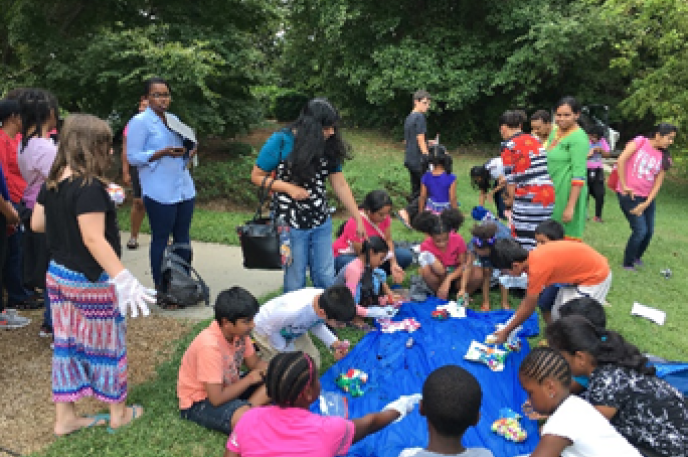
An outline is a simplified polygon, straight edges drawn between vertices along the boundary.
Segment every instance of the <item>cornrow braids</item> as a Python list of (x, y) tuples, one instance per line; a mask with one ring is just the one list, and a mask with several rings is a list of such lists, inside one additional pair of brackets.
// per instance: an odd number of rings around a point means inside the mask
[(270, 361), (266, 378), (266, 386), (268, 395), (277, 406), (284, 407), (288, 407), (293, 406), (299, 397), (308, 386), (313, 382), (314, 376), (318, 376), (315, 372), (314, 364), (309, 355), (301, 351), (295, 352), (281, 353), (276, 356)]
[(521, 364), (519, 370), (520, 375), (533, 380), (540, 384), (547, 378), (552, 378), (562, 383), (565, 387), (569, 387), (571, 383), (571, 371), (567, 362), (562, 355), (553, 349), (548, 347), (537, 347), (528, 354)]

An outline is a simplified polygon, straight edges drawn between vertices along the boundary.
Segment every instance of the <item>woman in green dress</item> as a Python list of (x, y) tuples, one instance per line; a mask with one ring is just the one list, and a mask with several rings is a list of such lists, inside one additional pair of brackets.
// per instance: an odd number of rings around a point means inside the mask
[(556, 128), (552, 131), (546, 144), (548, 164), (548, 171), (553, 182), (555, 190), (555, 203), (552, 218), (564, 224), (566, 238), (580, 240), (585, 227), (587, 194), (586, 176), (587, 170), (586, 163), (589, 146), (589, 140), (584, 130), (578, 126), (577, 122), (582, 108), (575, 98), (568, 96), (561, 99), (556, 106), (555, 113)]

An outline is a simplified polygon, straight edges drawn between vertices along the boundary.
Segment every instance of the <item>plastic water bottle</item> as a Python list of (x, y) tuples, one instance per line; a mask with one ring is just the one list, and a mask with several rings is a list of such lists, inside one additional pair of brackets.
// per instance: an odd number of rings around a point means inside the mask
[(348, 405), (346, 397), (335, 392), (322, 392), (319, 398), (320, 411), (322, 415), (329, 416), (335, 416), (344, 418), (348, 418)]
[(277, 227), (279, 235), (280, 243), (280, 250), (282, 265), (286, 267), (290, 265), (292, 261), (292, 253), (290, 243), (290, 227), (287, 225), (283, 216), (278, 218), (278, 223)]

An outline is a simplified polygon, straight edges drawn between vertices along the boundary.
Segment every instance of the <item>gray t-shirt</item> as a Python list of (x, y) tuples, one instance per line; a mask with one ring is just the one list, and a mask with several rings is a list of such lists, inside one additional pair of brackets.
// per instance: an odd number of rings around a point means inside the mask
[[(421, 448), (407, 448), (400, 453), (399, 457), (447, 457), (446, 455), (434, 453)], [(464, 452), (450, 457), (494, 457), (493, 453), (489, 450), (484, 448), (467, 448)]]
[(427, 127), (425, 115), (422, 113), (413, 111), (409, 114), (404, 123), (405, 153), (405, 158), (404, 165), (420, 172), (421, 164), (421, 150), (418, 143), (417, 135), (426, 134)]

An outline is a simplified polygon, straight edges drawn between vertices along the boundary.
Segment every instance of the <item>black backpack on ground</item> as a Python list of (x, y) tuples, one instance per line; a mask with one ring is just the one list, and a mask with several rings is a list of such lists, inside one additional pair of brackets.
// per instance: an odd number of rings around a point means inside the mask
[(164, 252), (161, 270), (162, 280), (162, 290), (158, 292), (161, 296), (159, 301), (175, 307), (183, 308), (196, 305), (200, 302), (205, 302), (206, 306), (210, 306), (210, 295), (209, 288), (194, 268), (182, 257), (177, 252), (181, 250), (187, 250), (192, 254), (192, 247), (188, 244), (173, 244), (166, 247)]

